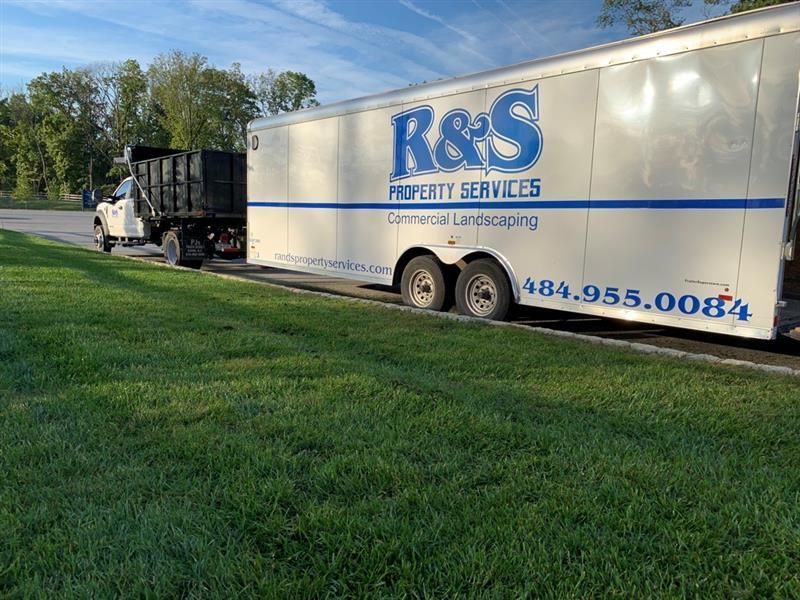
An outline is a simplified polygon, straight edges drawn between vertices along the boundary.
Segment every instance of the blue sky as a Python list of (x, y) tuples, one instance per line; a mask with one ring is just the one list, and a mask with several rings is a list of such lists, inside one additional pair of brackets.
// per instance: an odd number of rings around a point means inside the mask
[[(217, 67), (239, 62), (246, 73), (275, 69), (303, 71), (317, 82), (318, 98), (323, 103), (404, 87), (410, 83), (460, 75), (628, 37), (623, 29), (599, 29), (594, 22), (603, 0), (134, 0), (0, 0), (0, 92), (17, 91), (31, 78), (44, 71), (136, 57), (144, 67), (156, 54), (173, 49), (202, 53)], [(700, 6), (687, 11), (688, 21), (704, 18)]]

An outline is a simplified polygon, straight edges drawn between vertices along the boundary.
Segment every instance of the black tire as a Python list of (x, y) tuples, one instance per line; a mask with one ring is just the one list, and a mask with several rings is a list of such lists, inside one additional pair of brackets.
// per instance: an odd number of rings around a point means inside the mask
[(102, 252), (111, 253), (111, 245), (109, 242), (107, 233), (102, 225), (102, 224), (97, 223), (94, 228), (95, 249)]
[(441, 265), (433, 256), (419, 256), (411, 260), (404, 269), (401, 280), (401, 292), (404, 303), (409, 306), (436, 311), (445, 309), (448, 296), (447, 286)]
[(200, 268), (203, 261), (194, 259), (190, 260), (183, 257), (180, 241), (177, 233), (173, 231), (169, 231), (163, 236), (162, 243), (162, 251), (166, 262), (172, 266), (178, 266), (192, 268)]
[(456, 283), (455, 296), (456, 303), (459, 313), (464, 315), (492, 320), (504, 320), (508, 314), (512, 298), (510, 285), (503, 269), (493, 259), (478, 259), (466, 265), (459, 275)]

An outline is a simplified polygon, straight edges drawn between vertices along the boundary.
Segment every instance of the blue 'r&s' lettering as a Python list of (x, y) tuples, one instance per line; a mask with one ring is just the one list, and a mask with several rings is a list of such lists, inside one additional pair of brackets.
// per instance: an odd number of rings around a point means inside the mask
[(435, 117), (433, 108), (426, 105), (413, 108), (394, 115), (392, 119), (394, 134), (394, 154), (391, 180), (442, 171), (451, 172), (461, 169), (481, 169), (488, 173), (494, 170), (510, 173), (527, 170), (538, 161), (542, 150), (542, 132), (537, 123), (539, 119), (538, 84), (529, 90), (521, 89), (508, 90), (496, 98), (488, 113), (480, 113), (473, 119), (466, 109), (452, 109), (440, 121), (438, 138), (432, 146), (427, 137)]

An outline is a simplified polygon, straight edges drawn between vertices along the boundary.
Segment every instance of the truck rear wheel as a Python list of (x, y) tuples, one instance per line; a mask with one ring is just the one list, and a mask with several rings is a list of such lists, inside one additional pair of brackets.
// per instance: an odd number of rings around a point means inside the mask
[(170, 231), (164, 235), (162, 242), (162, 248), (163, 254), (167, 263), (173, 266), (179, 266), (193, 268), (201, 268), (203, 260), (194, 259), (190, 260), (183, 257), (180, 240), (176, 232)]
[(459, 312), (464, 315), (493, 320), (503, 320), (507, 315), (511, 302), (511, 289), (505, 273), (501, 267), (492, 259), (478, 259), (466, 265), (459, 275), (456, 284), (456, 304)]
[(403, 271), (401, 282), (401, 292), (404, 303), (412, 307), (439, 311), (444, 308), (447, 295), (446, 281), (439, 262), (431, 256), (420, 256), (413, 259), (408, 263)]

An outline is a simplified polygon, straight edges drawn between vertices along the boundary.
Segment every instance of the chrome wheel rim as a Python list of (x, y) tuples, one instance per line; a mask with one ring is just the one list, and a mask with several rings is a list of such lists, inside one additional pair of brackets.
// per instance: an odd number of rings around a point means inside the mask
[(102, 228), (96, 226), (94, 238), (95, 240), (95, 246), (97, 250), (103, 250), (105, 245), (104, 234)]
[(415, 305), (419, 307), (429, 307), (433, 301), (435, 294), (435, 284), (431, 273), (423, 269), (419, 269), (412, 274), (409, 284), (409, 293)]
[(466, 287), (466, 296), (467, 304), (471, 312), (478, 316), (484, 317), (492, 313), (497, 304), (497, 289), (494, 281), (490, 277), (480, 274), (472, 277), (469, 281)]
[(167, 262), (172, 265), (176, 265), (178, 261), (178, 254), (176, 244), (171, 242), (167, 244), (167, 249), (166, 254)]

